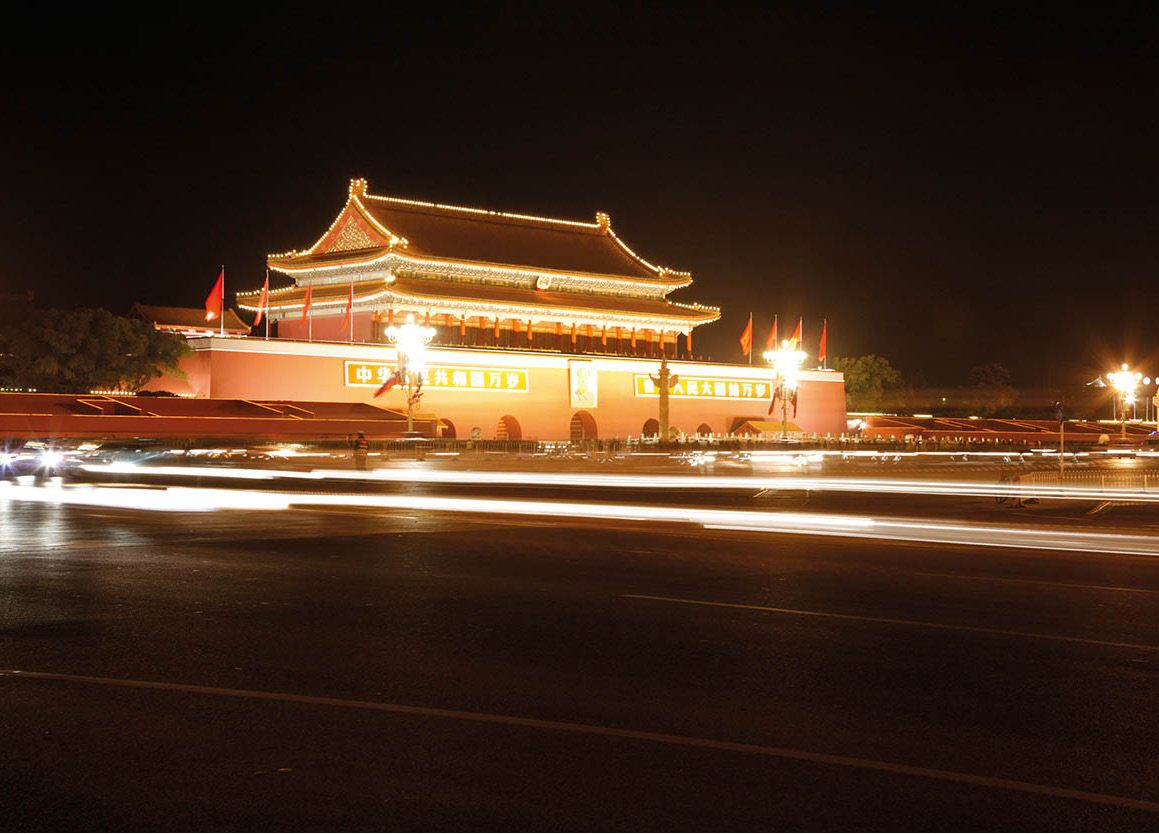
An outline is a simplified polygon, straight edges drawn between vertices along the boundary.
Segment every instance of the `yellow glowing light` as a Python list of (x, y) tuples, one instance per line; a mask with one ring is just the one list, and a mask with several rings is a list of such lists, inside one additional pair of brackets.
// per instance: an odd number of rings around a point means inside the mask
[(432, 340), (436, 333), (434, 328), (417, 325), (413, 314), (408, 314), (403, 325), (387, 327), (385, 334), (390, 341), (396, 344), (402, 360), (400, 370), (421, 377), (425, 369), (426, 344)]
[(1143, 378), (1142, 373), (1129, 371), (1127, 363), (1123, 363), (1119, 371), (1108, 373), (1107, 378), (1113, 387), (1125, 398), (1132, 397), (1136, 388)]
[(794, 390), (798, 385), (801, 364), (806, 357), (805, 353), (793, 347), (788, 339), (782, 341), (781, 349), (767, 351), (762, 355), (773, 367), (780, 382), (787, 390)]

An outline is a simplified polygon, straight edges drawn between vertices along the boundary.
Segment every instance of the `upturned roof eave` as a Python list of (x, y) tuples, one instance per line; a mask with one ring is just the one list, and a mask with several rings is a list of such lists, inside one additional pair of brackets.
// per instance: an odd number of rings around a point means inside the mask
[(481, 261), (414, 253), (389, 247), (381, 247), (376, 249), (348, 250), (352, 257), (321, 261), (319, 256), (305, 253), (289, 257), (270, 256), (267, 261), (269, 268), (284, 274), (293, 276), (312, 271), (368, 266), (394, 255), (402, 259), (418, 263), (425, 262), (452, 265), (461, 265), (466, 268), (482, 268), (505, 272), (522, 272), (534, 275), (548, 275), (573, 278), (589, 281), (611, 281), (669, 288), (673, 290), (692, 285), (692, 280), (689, 275), (681, 273), (664, 273), (665, 277), (650, 278), (612, 273), (597, 273), (538, 266)]
[[(677, 302), (657, 301), (661, 308), (654, 310), (627, 310), (610, 307), (587, 306), (583, 303), (587, 296), (576, 293), (574, 300), (524, 298), (482, 298), (469, 294), (429, 294), (392, 282), (377, 280), (355, 284), (354, 304), (363, 304), (389, 295), (403, 304), (426, 306), (476, 305), (484, 309), (508, 306), (542, 310), (545, 316), (563, 316), (572, 311), (579, 315), (624, 317), (645, 320), (666, 319), (696, 326), (710, 323), (720, 318), (720, 311), (710, 307), (695, 307)], [(272, 292), (267, 309), (273, 312), (300, 309), (304, 302), (306, 289), (295, 284)], [(316, 286), (312, 291), (312, 305), (337, 308), (348, 301), (347, 291), (333, 292), (337, 285), (327, 285), (325, 293), (320, 295)], [(238, 306), (244, 310), (257, 311), (257, 303), (244, 303), (239, 296)], [(258, 292), (246, 292), (246, 297), (255, 296)]]

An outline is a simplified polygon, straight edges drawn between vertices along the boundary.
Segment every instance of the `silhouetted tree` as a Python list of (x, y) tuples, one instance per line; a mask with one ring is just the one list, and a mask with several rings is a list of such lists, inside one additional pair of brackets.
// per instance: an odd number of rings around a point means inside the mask
[(1012, 387), (1010, 373), (1003, 364), (992, 362), (974, 367), (970, 373), (972, 392), (972, 407), (978, 415), (985, 417), (1005, 414), (1009, 414), (1018, 396), (1017, 390)]
[(902, 381), (900, 373), (894, 369), (886, 359), (872, 354), (859, 357), (836, 357), (833, 361), (833, 367), (844, 374), (848, 411), (880, 411), (887, 391), (900, 385)]
[(0, 334), (0, 379), (7, 385), (57, 393), (86, 393), (94, 389), (138, 390), (151, 379), (164, 372), (184, 377), (179, 368), (180, 359), (192, 351), (181, 336), (158, 331), (149, 322), (117, 316), (103, 309), (40, 310), (18, 323), (7, 325)]

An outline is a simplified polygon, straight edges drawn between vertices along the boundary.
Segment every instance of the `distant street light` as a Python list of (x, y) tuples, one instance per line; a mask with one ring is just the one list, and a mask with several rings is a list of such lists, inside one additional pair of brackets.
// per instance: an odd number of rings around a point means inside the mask
[(398, 353), (397, 375), (405, 390), (407, 399), (407, 434), (413, 433), (414, 409), (421, 399), (421, 391), (426, 372), (425, 352), (426, 344), (432, 340), (436, 333), (434, 328), (421, 326), (415, 323), (414, 314), (407, 314), (404, 325), (387, 327), (385, 334), (389, 340), (397, 345)]
[(792, 346), (789, 340), (783, 340), (780, 349), (763, 352), (763, 358), (771, 364), (776, 374), (776, 387), (782, 402), (782, 439), (787, 439), (787, 405), (790, 392), (794, 391), (798, 384), (801, 363), (806, 358), (806, 354)]
[(1126, 411), (1129, 404), (1133, 405), (1135, 401), (1135, 392), (1143, 377), (1142, 373), (1129, 371), (1127, 363), (1123, 363), (1120, 370), (1107, 374), (1107, 379), (1118, 394), (1117, 401), (1120, 409), (1121, 433), (1121, 438), (1125, 440), (1126, 436), (1125, 426), (1126, 422)]

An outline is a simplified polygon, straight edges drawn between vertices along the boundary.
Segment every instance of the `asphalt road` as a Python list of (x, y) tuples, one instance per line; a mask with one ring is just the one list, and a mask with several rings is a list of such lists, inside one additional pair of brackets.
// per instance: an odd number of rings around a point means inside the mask
[(808, 829), (960, 829), (1156, 830), (1159, 826), (1159, 561), (1149, 558), (662, 527), (350, 510), (166, 514), (0, 501), (0, 818), (9, 829)]

